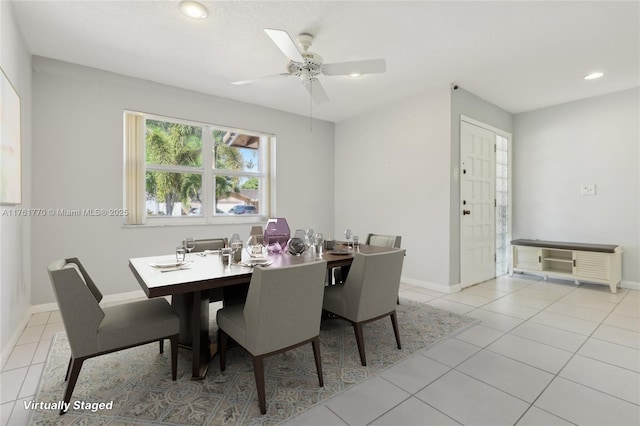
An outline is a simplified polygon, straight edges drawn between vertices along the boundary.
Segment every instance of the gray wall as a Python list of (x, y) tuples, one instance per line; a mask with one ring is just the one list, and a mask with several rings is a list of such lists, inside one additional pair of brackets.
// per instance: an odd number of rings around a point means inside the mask
[(347, 226), (363, 236), (370, 232), (376, 232), (402, 235), (402, 246), (408, 250), (403, 272), (403, 281), (446, 291), (460, 280), (459, 161), (460, 115), (464, 115), (510, 133), (513, 129), (513, 116), (506, 111), (462, 89), (453, 91), (448, 87), (441, 87), (417, 95), (377, 111), (336, 124), (336, 232), (339, 236)]
[(342, 239), (344, 230), (347, 226), (364, 239), (369, 232), (402, 235), (402, 247), (407, 250), (403, 271), (403, 281), (420, 284), (446, 291), (449, 285), (450, 155), (450, 95), (448, 87), (440, 87), (414, 96), (376, 111), (336, 124), (335, 173), (335, 236)]
[(451, 91), (451, 187), (450, 210), (451, 215), (450, 226), (450, 256), (449, 261), (450, 279), (449, 283), (453, 285), (460, 282), (460, 178), (459, 172), (460, 160), (460, 120), (462, 115), (506, 132), (513, 133), (513, 115), (506, 111), (461, 88)]
[(14, 208), (27, 208), (31, 207), (31, 66), (31, 58), (14, 19), (11, 2), (1, 1), (0, 6), (0, 65), (21, 98), (21, 106), (22, 204), (17, 206), (1, 205), (0, 225), (0, 366), (5, 362), (10, 350), (27, 318), (27, 310), (31, 304), (30, 271), (30, 243), (31, 221), (30, 217), (9, 216)]
[[(333, 229), (333, 195), (334, 123), (315, 120), (311, 132), (309, 118), (162, 85), (44, 58), (34, 57), (33, 94), (33, 205), (46, 209), (120, 208), (123, 204), (123, 110), (127, 109), (276, 134), (276, 153), (277, 182), (276, 197), (276, 216), (286, 217), (292, 228), (312, 227), (317, 230), (326, 232)], [(33, 295), (31, 302), (37, 304), (55, 301), (45, 269), (51, 260), (78, 255), (104, 294), (121, 293), (140, 289), (128, 267), (128, 258), (172, 253), (177, 243), (189, 235), (197, 238), (229, 235), (238, 231), (243, 238), (248, 238), (250, 225), (216, 225), (124, 228), (122, 219), (117, 217), (48, 217), (33, 219), (32, 280)]]
[[(611, 94), (516, 115), (515, 120), (514, 177), (513, 181), (514, 205), (513, 237), (615, 244), (623, 248), (623, 280), (640, 286), (640, 212), (639, 208), (640, 188), (640, 89), (636, 88)], [(596, 184), (596, 196), (581, 196), (580, 185)]]

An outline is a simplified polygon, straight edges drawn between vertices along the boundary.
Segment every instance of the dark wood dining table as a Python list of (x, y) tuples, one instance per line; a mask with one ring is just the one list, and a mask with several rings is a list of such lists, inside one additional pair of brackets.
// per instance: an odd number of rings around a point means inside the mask
[[(171, 296), (174, 309), (180, 317), (180, 346), (192, 349), (192, 381), (205, 378), (211, 358), (216, 352), (216, 342), (210, 342), (209, 333), (209, 295), (211, 291), (221, 291), (225, 288), (233, 286), (246, 285), (250, 282), (253, 268), (239, 264), (223, 266), (219, 255), (215, 253), (204, 255), (197, 253), (191, 253), (186, 256), (187, 265), (182, 269), (165, 269), (151, 266), (155, 264), (165, 264), (176, 260), (174, 255), (133, 258), (129, 259), (129, 266), (144, 292), (149, 298)], [(334, 250), (324, 252), (320, 256), (311, 249), (298, 256), (286, 253), (265, 256), (271, 263), (268, 267), (278, 267), (298, 264), (323, 259), (327, 261), (328, 277), (333, 268), (351, 265), (354, 257), (353, 250), (349, 251), (345, 245), (337, 244)], [(369, 254), (393, 251), (398, 249), (360, 244), (354, 251)], [(249, 256), (243, 252), (243, 261), (249, 260)]]

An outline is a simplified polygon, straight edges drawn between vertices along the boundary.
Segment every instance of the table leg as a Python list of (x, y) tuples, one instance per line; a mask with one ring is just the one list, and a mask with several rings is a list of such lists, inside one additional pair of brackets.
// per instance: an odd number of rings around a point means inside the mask
[(195, 291), (193, 297), (192, 324), (195, 326), (192, 328), (193, 344), (192, 380), (200, 380), (204, 378), (208, 369), (209, 364), (211, 357), (209, 343), (209, 301), (207, 293), (203, 295), (201, 291)]
[(206, 375), (211, 357), (211, 351), (209, 339), (209, 300), (207, 292), (196, 291), (192, 293), (172, 295), (172, 306), (180, 318), (180, 333), (179, 342), (181, 346), (192, 350), (192, 380), (202, 380)]

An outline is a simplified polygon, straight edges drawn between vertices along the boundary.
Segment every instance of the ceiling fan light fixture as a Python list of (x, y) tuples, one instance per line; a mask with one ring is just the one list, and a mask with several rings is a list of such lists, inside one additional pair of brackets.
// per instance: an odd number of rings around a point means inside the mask
[(179, 3), (179, 9), (182, 14), (188, 17), (196, 19), (205, 19), (208, 15), (208, 10), (200, 3), (196, 1), (188, 0), (184, 0)]
[(592, 72), (584, 77), (585, 80), (592, 80), (600, 78), (605, 74), (601, 72)]
[(297, 77), (310, 94), (313, 103), (320, 104), (330, 100), (320, 81), (325, 76), (343, 76), (355, 78), (366, 75), (386, 72), (386, 59), (376, 59), (352, 61), (325, 64), (321, 56), (309, 50), (314, 39), (312, 35), (305, 33), (300, 34), (297, 38), (297, 45), (286, 31), (269, 28), (263, 29), (267, 35), (276, 46), (287, 58), (286, 73), (260, 77), (255, 79), (236, 82), (232, 83), (238, 85), (276, 77)]

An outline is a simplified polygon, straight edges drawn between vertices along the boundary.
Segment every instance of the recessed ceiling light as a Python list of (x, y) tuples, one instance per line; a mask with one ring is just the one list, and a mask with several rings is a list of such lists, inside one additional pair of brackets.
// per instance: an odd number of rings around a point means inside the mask
[(592, 80), (597, 79), (603, 76), (605, 74), (601, 72), (594, 72), (589, 74), (584, 77), (585, 80)]
[(350, 76), (348, 77), (356, 78), (362, 76), (362, 74), (358, 73), (353, 73), (348, 75)]
[(196, 19), (204, 19), (208, 16), (208, 12), (206, 8), (198, 2), (194, 1), (187, 0), (189, 1), (181, 1), (179, 4), (179, 8), (182, 14), (188, 17)]

